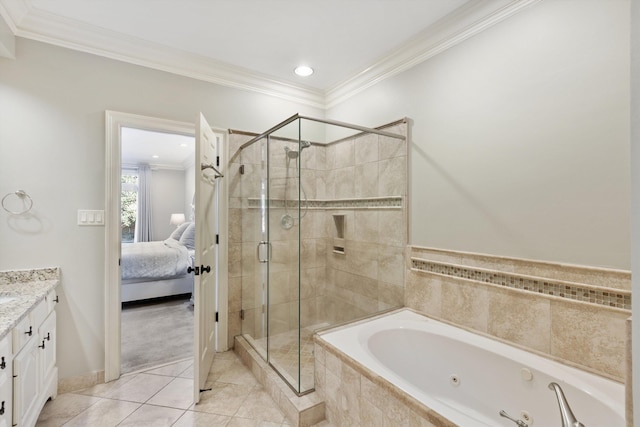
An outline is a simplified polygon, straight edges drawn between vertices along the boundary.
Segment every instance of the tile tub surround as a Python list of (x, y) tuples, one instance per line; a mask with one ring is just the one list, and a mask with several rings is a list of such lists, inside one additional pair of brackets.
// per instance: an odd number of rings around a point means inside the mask
[(337, 427), (348, 427), (356, 425), (367, 426), (399, 426), (432, 427), (457, 427), (452, 422), (426, 407), (414, 398), (399, 389), (383, 378), (353, 360), (317, 336), (315, 340), (316, 368), (316, 390), (325, 401), (327, 421)]
[[(506, 342), (579, 368), (622, 382), (626, 380), (626, 320), (631, 313), (627, 304), (630, 294), (630, 272), (534, 261), (417, 247), (408, 247), (405, 305), (425, 315), (502, 340)], [(581, 299), (577, 297), (583, 290), (592, 291), (599, 297)]]
[(59, 268), (45, 268), (41, 269), (20, 270), (8, 271), (0, 271), (0, 296), (6, 296), (15, 297), (16, 299), (8, 303), (1, 306), (0, 313), (0, 338), (6, 336), (17, 323), (24, 318), (35, 305), (44, 299), (47, 294), (59, 284), (60, 278), (60, 272)]

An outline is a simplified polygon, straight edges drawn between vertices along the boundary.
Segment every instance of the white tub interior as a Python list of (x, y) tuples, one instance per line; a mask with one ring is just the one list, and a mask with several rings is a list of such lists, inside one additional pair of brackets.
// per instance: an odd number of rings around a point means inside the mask
[(553, 381), (561, 385), (575, 416), (587, 427), (624, 427), (624, 386), (616, 382), (570, 367), (502, 343), (425, 317), (408, 310), (402, 310), (369, 321), (322, 334), (321, 338), (456, 424), (467, 427), (494, 426), (515, 426), (513, 422), (499, 416), (499, 411), (503, 410), (519, 420), (529, 416), (529, 425), (549, 427), (562, 425), (555, 393), (547, 387)]

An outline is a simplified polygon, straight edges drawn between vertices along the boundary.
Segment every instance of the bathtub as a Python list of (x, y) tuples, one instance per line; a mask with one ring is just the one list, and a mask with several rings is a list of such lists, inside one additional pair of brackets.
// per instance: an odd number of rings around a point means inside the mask
[(482, 336), (434, 320), (405, 309), (371, 320), (323, 333), (318, 337), (389, 382), (402, 391), (455, 424), (464, 427), (497, 426), (514, 427), (516, 423), (498, 415), (501, 410), (531, 426), (548, 427), (561, 426), (561, 418), (555, 393), (548, 388), (549, 382), (557, 382), (561, 386), (575, 417), (587, 427), (625, 427), (624, 385), (553, 361)]

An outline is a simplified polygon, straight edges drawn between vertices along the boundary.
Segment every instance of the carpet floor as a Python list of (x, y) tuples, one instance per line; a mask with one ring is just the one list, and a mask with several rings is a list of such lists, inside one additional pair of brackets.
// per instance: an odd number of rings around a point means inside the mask
[(122, 309), (121, 320), (121, 370), (123, 374), (137, 371), (166, 363), (178, 361), (193, 356), (193, 307), (187, 298), (175, 300), (151, 302), (143, 304), (128, 305)]

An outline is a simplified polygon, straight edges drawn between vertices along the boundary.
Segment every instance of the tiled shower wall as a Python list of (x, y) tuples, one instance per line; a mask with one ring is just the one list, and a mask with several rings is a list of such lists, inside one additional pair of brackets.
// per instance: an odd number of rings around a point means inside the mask
[[(300, 232), (300, 314), (302, 327), (332, 324), (349, 320), (403, 304), (404, 250), (407, 240), (407, 145), (405, 141), (376, 135), (366, 135), (342, 140), (326, 145), (313, 144), (301, 154), (301, 181), (309, 208), (301, 210), (305, 216), (288, 231), (279, 225), (284, 211), (284, 184), (287, 183), (287, 199), (296, 196), (295, 161), (289, 160), (288, 179), (285, 146), (298, 150), (297, 143), (272, 139), (269, 151), (270, 161), (270, 240), (273, 247), (270, 282), (271, 324), (272, 334), (297, 328), (298, 320), (298, 232)], [(261, 338), (262, 299), (256, 249), (259, 239), (259, 212), (258, 205), (261, 159), (260, 142), (241, 151), (237, 148), (254, 136), (235, 131), (230, 134), (229, 190), (230, 198), (229, 223), (229, 338), (247, 332), (255, 338)], [(335, 231), (334, 214), (345, 215), (344, 255), (333, 252)], [(389, 132), (407, 135), (407, 124), (403, 121), (383, 129)], [(244, 311), (245, 320), (240, 321), (240, 309)], [(244, 174), (240, 174), (240, 165), (244, 165)], [(297, 218), (295, 209), (290, 214)]]
[[(334, 143), (327, 146), (327, 174), (326, 197), (330, 200), (343, 201), (343, 208), (325, 210), (325, 219), (327, 238), (327, 274), (326, 288), (320, 299), (319, 317), (326, 323), (333, 324), (350, 320), (403, 304), (404, 271), (403, 266), (404, 250), (407, 240), (406, 202), (407, 188), (407, 141), (376, 135), (366, 135)], [(336, 232), (334, 215), (344, 215), (344, 254), (334, 251)], [(383, 130), (402, 135), (407, 135), (407, 123), (402, 123)]]
[(631, 314), (631, 272), (542, 262), (417, 247), (408, 247), (405, 305), (424, 314), (494, 337), (574, 366), (623, 382), (626, 374), (626, 320)]

